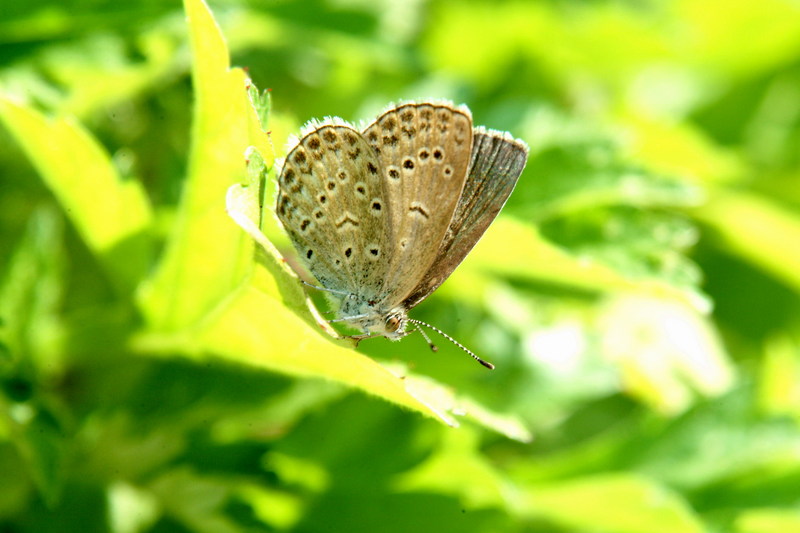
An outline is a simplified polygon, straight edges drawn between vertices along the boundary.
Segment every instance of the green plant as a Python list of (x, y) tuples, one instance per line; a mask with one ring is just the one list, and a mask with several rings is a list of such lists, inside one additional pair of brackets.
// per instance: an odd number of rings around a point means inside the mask
[[(46, 3), (0, 16), (0, 35), (13, 44), (0, 61), (0, 174), (0, 532), (420, 531), (780, 532), (798, 529), (800, 374), (797, 328), (800, 267), (796, 140), (800, 131), (796, 84), (800, 18), (792, 2), (651, 2), (640, 8), (622, 3), (433, 2), (372, 4), (324, 2), (213, 6), (229, 42), (202, 1), (184, 1), (186, 20), (170, 6), (139, 2), (121, 6)], [(511, 131), (532, 145), (530, 162), (505, 210), (457, 273), (415, 312), (499, 365), (489, 373), (446, 342), (433, 354), (421, 338), (364, 340), (359, 347), (332, 338), (279, 250), (291, 260), (291, 248), (271, 214), (277, 146), (306, 118), (331, 114), (369, 116), (393, 97), (444, 96), (468, 102), (481, 123)], [(750, 54), (741, 53), (742, 35), (752, 35)], [(249, 70), (230, 68), (229, 53)], [(255, 85), (272, 87), (273, 103)]]

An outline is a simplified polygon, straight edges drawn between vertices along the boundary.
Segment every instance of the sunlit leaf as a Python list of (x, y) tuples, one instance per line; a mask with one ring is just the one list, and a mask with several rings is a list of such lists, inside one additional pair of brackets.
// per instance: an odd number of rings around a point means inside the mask
[(196, 337), (203, 349), (293, 375), (329, 378), (360, 389), (398, 404), (437, 418), (450, 425), (457, 425), (455, 414), (467, 415), (480, 424), (521, 440), (529, 440), (529, 434), (518, 421), (503, 418), (476, 404), (458, 400), (443, 387), (430, 380), (424, 380), (402, 372), (392, 371), (363, 355), (346, 348), (352, 341), (343, 340), (334, 342), (333, 337), (338, 335), (317, 312), (302, 290), (295, 274), (290, 270), (274, 247), (258, 229), (259, 193), (256, 180), (251, 179), (246, 186), (231, 186), (227, 196), (229, 214), (259, 245), (263, 254), (250, 284), (241, 288), (214, 317)]
[(710, 228), (714, 235), (719, 237), (725, 248), (773, 276), (796, 291), (800, 291), (800, 247), (788, 246), (787, 243), (800, 242), (800, 217), (774, 203), (751, 194), (741, 193), (721, 193), (716, 195), (705, 205), (694, 211), (694, 215)]
[(800, 513), (797, 509), (791, 508), (782, 509), (780, 508), (774, 508), (770, 509), (756, 509), (742, 513), (736, 520), (733, 530), (737, 533), (778, 533), (791, 531), (800, 529)]
[(536, 517), (543, 517), (557, 524), (578, 530), (590, 530), (608, 533), (701, 533), (706, 530), (702, 523), (680, 496), (649, 480), (634, 475), (619, 474), (598, 476), (529, 488), (522, 503), (525, 514)]
[(207, 8), (200, 0), (187, 0), (186, 4), (193, 55), (193, 75), (195, 102), (191, 153), (189, 157), (189, 174), (185, 182), (181, 201), (164, 256), (155, 275), (149, 281), (141, 296), (142, 309), (155, 329), (176, 329), (188, 326), (207, 314), (232, 290), (240, 284), (250, 268), (252, 245), (226, 215), (224, 201), (227, 187), (242, 181), (245, 168), (244, 154), (248, 146), (255, 145), (265, 154), (270, 154), (269, 145), (245, 90), (248, 81), (241, 69), (230, 69), (227, 50), (220, 31)]
[(779, 338), (771, 341), (765, 348), (764, 360), (762, 364), (760, 384), (760, 400), (761, 408), (766, 412), (773, 415), (789, 415), (800, 421), (800, 345), (788, 338)]
[(399, 491), (426, 491), (449, 494), (459, 497), (470, 508), (492, 507), (505, 507), (511, 505), (513, 491), (506, 485), (501, 474), (479, 455), (475, 453), (478, 443), (475, 435), (468, 431), (446, 434), (440, 447), (422, 464), (398, 477), (393, 483)]
[(112, 165), (109, 156), (84, 128), (67, 118), (49, 119), (31, 108), (0, 96), (0, 118), (13, 134), (58, 200), (67, 215), (92, 251), (96, 254), (111, 276), (121, 287), (130, 289), (146, 270), (151, 251), (151, 241), (145, 233), (152, 221), (151, 207), (139, 182), (122, 179)]

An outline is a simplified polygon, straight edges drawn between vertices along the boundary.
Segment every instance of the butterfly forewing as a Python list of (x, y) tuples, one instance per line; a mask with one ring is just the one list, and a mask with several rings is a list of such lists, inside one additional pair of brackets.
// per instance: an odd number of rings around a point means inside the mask
[(390, 304), (399, 303), (407, 297), (433, 263), (449, 226), (465, 181), (470, 160), (472, 144), (472, 122), (468, 111), (445, 104), (415, 103), (401, 105), (386, 112), (364, 131), (364, 136), (378, 155), (387, 202), (389, 239), (386, 244), (393, 247), (381, 299)]
[(469, 173), (462, 193), (448, 229), (439, 247), (435, 261), (403, 304), (409, 309), (415, 306), (443, 283), (472, 249), (505, 204), (526, 164), (528, 150), (526, 145), (508, 134), (478, 127), (474, 130), (472, 154)]
[(278, 217), (288, 232), (298, 253), (311, 272), (324, 287), (350, 294), (372, 295), (379, 293), (388, 268), (388, 233), (386, 201), (379, 162), (375, 153), (357, 130), (345, 125), (321, 125), (306, 135), (290, 150), (280, 176), (277, 209)]

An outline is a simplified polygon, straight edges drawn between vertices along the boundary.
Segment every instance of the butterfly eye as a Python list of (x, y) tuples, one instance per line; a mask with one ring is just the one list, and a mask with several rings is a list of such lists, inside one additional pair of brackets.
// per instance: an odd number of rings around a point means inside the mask
[(396, 316), (390, 316), (386, 319), (385, 326), (387, 332), (391, 333), (397, 331), (399, 328), (401, 323), (400, 319)]

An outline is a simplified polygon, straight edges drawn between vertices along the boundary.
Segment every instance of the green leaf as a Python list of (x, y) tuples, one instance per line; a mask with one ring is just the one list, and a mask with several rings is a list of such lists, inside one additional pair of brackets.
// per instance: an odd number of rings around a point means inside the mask
[(258, 201), (257, 172), (253, 172), (247, 185), (230, 187), (227, 198), (229, 215), (260, 245), (263, 254), (251, 280), (230, 298), (197, 335), (197, 351), (205, 350), (291, 375), (322, 377), (334, 380), (435, 418), (453, 426), (458, 425), (454, 413), (465, 414), (478, 423), (516, 439), (527, 440), (531, 437), (518, 421), (496, 415), (474, 403), (458, 399), (445, 388), (431, 381), (409, 375), (402, 369), (393, 371), (371, 359), (345, 347), (354, 345), (352, 340), (333, 340), (337, 335), (317, 312), (303, 291), (297, 278), (274, 247), (258, 229)]
[(539, 486), (534, 486), (526, 490), (520, 502), (520, 512), (531, 517), (544, 518), (562, 526), (582, 531), (594, 531), (606, 533), (701, 533), (705, 531), (702, 523), (680, 496), (649, 480), (631, 474), (608, 474)]
[(796, 292), (800, 292), (800, 247), (793, 244), (800, 242), (800, 217), (775, 203), (750, 193), (719, 192), (710, 198), (709, 202), (694, 211), (693, 215), (710, 229), (726, 249), (781, 281)]
[(501, 473), (484, 457), (476, 453), (479, 445), (477, 436), (474, 431), (465, 430), (458, 432), (449, 432), (443, 436), (443, 440), (424, 462), (394, 479), (393, 488), (401, 492), (426, 492), (451, 495), (457, 497), (471, 508), (495, 507), (504, 508), (512, 506), (511, 496), (513, 492)]
[(264, 125), (269, 124), (269, 120), (272, 106), (271, 95), (271, 90), (267, 89), (263, 91), (259, 91), (255, 84), (250, 84), (247, 88), (248, 92), (248, 96), (257, 113), (259, 124)]
[(146, 233), (152, 221), (151, 207), (139, 182), (121, 179), (106, 152), (88, 132), (76, 123), (66, 118), (49, 119), (31, 108), (13, 101), (0, 95), (0, 120), (4, 122), (60, 203), (63, 209), (92, 252), (96, 254), (112, 280), (123, 290), (131, 290), (148, 268), (152, 244)]
[[(589, 210), (619, 206), (641, 209), (668, 208), (678, 208), (696, 206), (702, 201), (702, 192), (694, 186), (658, 175), (650, 171), (635, 166), (623, 159), (618, 148), (605, 139), (594, 139), (599, 135), (586, 132), (578, 139), (550, 139), (542, 133), (539, 142), (546, 144), (531, 154), (525, 177), (536, 180), (530, 183), (522, 181), (522, 187), (510, 198), (509, 206), (512, 210), (542, 222), (578, 215)], [(545, 130), (567, 123), (567, 118), (557, 115), (556, 119), (539, 119), (545, 124), (537, 127)], [(558, 129), (548, 132), (552, 137), (558, 134)], [(555, 120), (557, 124), (550, 124), (548, 120)], [(537, 128), (536, 122), (530, 128)]]
[(622, 159), (618, 149), (606, 142), (594, 140), (591, 133), (582, 133), (579, 139), (560, 139), (557, 126), (568, 122), (565, 117), (556, 114), (554, 118), (539, 118), (530, 128), (544, 130), (539, 134), (541, 146), (531, 156), (526, 172), (535, 182), (524, 180), (510, 200), (510, 212), (538, 221), (542, 236), (584, 261), (591, 260), (607, 265), (622, 276), (632, 281), (649, 279), (674, 286), (686, 292), (689, 297), (702, 300), (699, 290), (700, 276), (697, 266), (685, 256), (700, 236), (692, 220), (679, 215), (676, 211), (697, 206), (702, 200), (701, 191), (695, 187), (634, 166)]
[(32, 485), (31, 478), (26, 470), (27, 466), (20, 458), (19, 451), (6, 442), (3, 433), (3, 418), (0, 416), (0, 469), (7, 480), (13, 480), (13, 482), (3, 483), (0, 487), (0, 516), (7, 517), (19, 513), (26, 503), (32, 491)]
[(190, 531), (201, 533), (238, 533), (243, 530), (226, 513), (225, 505), (234, 488), (212, 478), (208, 478), (185, 467), (180, 467), (168, 470), (148, 484), (148, 492), (156, 496), (162, 509), (162, 513), (181, 524)]
[(0, 316), (2, 320), (3, 340), (8, 342), (7, 360), (0, 362), (0, 436), (8, 437), (18, 450), (30, 477), (48, 505), (54, 504), (60, 495), (65, 475), (67, 440), (60, 415), (52, 406), (57, 405), (40, 384), (61, 374), (63, 370), (63, 343), (64, 325), (59, 312), (63, 303), (64, 279), (63, 221), (53, 206), (45, 206), (33, 212), (22, 238), (9, 262), (7, 274), (0, 283)]
[(800, 356), (800, 345), (792, 338), (778, 338), (770, 340), (764, 349), (764, 357), (761, 367), (761, 373), (759, 381), (759, 403), (762, 410), (766, 413), (777, 416), (784, 415), (792, 416), (796, 420), (800, 421)]
[(18, 428), (19, 434), (19, 439), (17, 443), (31, 470), (31, 475), (47, 504), (53, 504), (60, 495), (66, 473), (66, 465), (68, 446), (69, 441), (61, 423), (47, 407), (39, 406), (32, 414), (31, 418), (20, 421)]
[(59, 312), (63, 295), (63, 272), (64, 252), (62, 240), (63, 222), (53, 208), (43, 208), (36, 210), (29, 221), (24, 235), (11, 259), (6, 275), (0, 283), (0, 318), (3, 322), (3, 339), (7, 344), (9, 363), (13, 360), (17, 372), (34, 375), (38, 372), (55, 373), (61, 368), (62, 326)]
[(800, 530), (800, 512), (795, 508), (763, 508), (744, 512), (736, 518), (733, 531), (737, 533), (781, 533)]
[[(499, 276), (524, 279), (601, 294), (611, 294), (622, 291), (674, 298), (704, 312), (708, 309), (708, 301), (694, 291), (687, 291), (659, 279), (628, 277), (597, 260), (573, 255), (544, 238), (534, 227), (518, 222), (511, 218), (500, 216), (492, 225), (482, 239), (451, 278), (457, 281), (462, 272), (474, 271)], [(466, 289), (461, 291), (465, 297), (471, 297), (475, 291)], [(497, 257), (504, 257), (502, 262), (497, 262)]]
[(143, 311), (153, 329), (176, 330), (194, 324), (208, 314), (240, 284), (250, 269), (253, 247), (246, 237), (225, 214), (225, 194), (230, 185), (244, 181), (245, 151), (250, 144), (258, 147), (262, 153), (270, 153), (269, 145), (245, 89), (249, 83), (243, 71), (229, 68), (228, 52), (221, 33), (206, 5), (198, 0), (186, 0), (185, 4), (193, 56), (193, 79), (195, 99), (189, 170), (175, 222), (157, 272), (146, 284), (139, 301)]

